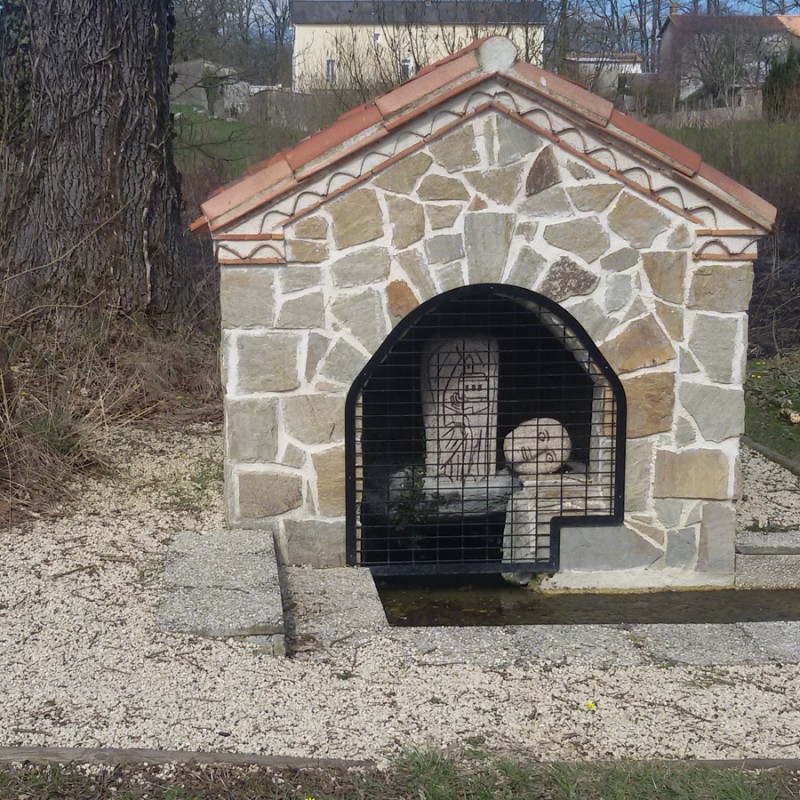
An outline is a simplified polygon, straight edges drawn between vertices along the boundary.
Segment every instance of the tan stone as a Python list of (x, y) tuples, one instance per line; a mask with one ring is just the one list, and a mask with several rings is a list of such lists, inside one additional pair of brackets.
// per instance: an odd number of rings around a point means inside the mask
[(424, 301), (432, 298), (438, 293), (427, 266), (423, 260), (422, 254), (416, 250), (408, 250), (397, 254), (396, 259), (400, 266), (407, 275), (416, 294)]
[(675, 404), (675, 374), (670, 372), (657, 372), (627, 378), (623, 380), (623, 384), (627, 401), (627, 438), (637, 438), (671, 430)]
[(526, 199), (520, 206), (520, 216), (529, 218), (542, 217), (550, 218), (558, 216), (570, 216), (574, 213), (566, 192), (561, 186), (553, 186)]
[(346, 530), (344, 521), (329, 522), (317, 519), (297, 520), (286, 519), (283, 524), (284, 528), (286, 563), (294, 565), (304, 565), (316, 568), (332, 568), (345, 566), (346, 545)]
[(624, 192), (609, 215), (609, 226), (620, 236), (628, 241), (635, 248), (649, 248), (657, 236), (666, 230), (669, 224), (669, 218), (663, 213), (644, 200), (628, 192)]
[(286, 447), (283, 455), (280, 460), (280, 463), (285, 466), (291, 467), (296, 469), (300, 469), (304, 467), (306, 459), (306, 452), (295, 445), (289, 442)]
[(275, 398), (242, 399), (226, 398), (224, 403), (225, 417), (226, 456), (230, 461), (241, 462), (273, 462), (277, 454), (278, 440), (277, 402)]
[(693, 234), (686, 225), (681, 225), (670, 234), (667, 245), (668, 248), (674, 250), (680, 250), (688, 248), (694, 242)]
[(328, 224), (327, 220), (319, 216), (310, 216), (299, 220), (294, 226), (293, 235), (299, 239), (325, 239), (328, 231)]
[(656, 300), (655, 305), (657, 315), (670, 337), (677, 342), (682, 340), (684, 335), (684, 313), (682, 307), (673, 306)]
[(288, 435), (301, 442), (308, 445), (337, 443), (344, 440), (344, 394), (335, 395), (325, 394), (307, 394), (305, 395), (294, 395), (283, 398), (281, 404), (285, 429)]
[(345, 469), (344, 446), (328, 449), (312, 454), (312, 460), (316, 476), (316, 485), (319, 511), (320, 515), (327, 517), (339, 517), (345, 515)]
[(434, 201), (447, 201), (460, 200), (465, 201), (469, 199), (469, 193), (460, 180), (454, 178), (436, 175), (428, 175), (422, 182), (417, 193), (421, 200)]
[(619, 373), (629, 372), (666, 363), (676, 357), (675, 350), (654, 316), (651, 314), (646, 317), (635, 320), (626, 326), (621, 332), (604, 343), (600, 348), (615, 371)]
[(468, 171), (465, 176), (469, 182), (477, 191), (501, 205), (509, 205), (515, 198), (519, 190), (523, 165), (518, 164), (509, 166), (480, 171)]
[(594, 178), (594, 173), (581, 163), (573, 161), (567, 161), (567, 170), (574, 179), (579, 180), (588, 180)]
[(419, 301), (414, 293), (407, 283), (403, 281), (397, 280), (391, 282), (387, 287), (387, 303), (388, 309), (393, 325), (395, 325), (419, 305)]
[(377, 239), (383, 235), (383, 223), (381, 211), (374, 190), (361, 188), (346, 193), (329, 204), (328, 209), (332, 219), (334, 241), (339, 249), (345, 248)]
[(655, 445), (652, 439), (637, 439), (626, 443), (625, 484), (625, 510), (630, 513), (646, 510), (650, 494), (650, 490), (653, 472), (653, 457)]
[(278, 268), (279, 279), (282, 292), (288, 294), (304, 290), (321, 284), (321, 268), (312, 266), (296, 266), (295, 265)]
[(550, 267), (537, 290), (554, 301), (559, 302), (570, 297), (590, 294), (594, 289), (599, 281), (598, 276), (564, 256), (553, 263)]
[(297, 364), (299, 336), (293, 334), (273, 333), (243, 336), (238, 337), (238, 391), (243, 393), (256, 392), (273, 392), (289, 391), (298, 387), (300, 383)]
[(346, 255), (334, 262), (331, 269), (334, 286), (338, 288), (347, 288), (382, 281), (388, 278), (390, 270), (390, 257), (388, 248), (373, 246)]
[(374, 352), (382, 342), (386, 335), (386, 323), (379, 293), (373, 289), (369, 289), (354, 295), (349, 295), (338, 298), (331, 303), (331, 310), (334, 316), (340, 321), (343, 329), (348, 329), (357, 340), (370, 352)]
[(685, 252), (666, 252), (648, 252), (643, 254), (643, 261), (644, 269), (654, 293), (664, 300), (674, 303), (680, 303), (684, 301), (687, 256)]
[(430, 145), (430, 151), (438, 162), (449, 172), (461, 171), (478, 163), (479, 157), (475, 147), (475, 132), (474, 127), (471, 123), (462, 126), (444, 136)]
[(638, 263), (640, 256), (639, 251), (633, 248), (622, 248), (601, 259), (601, 267), (605, 270), (620, 272), (629, 269)]
[(581, 211), (591, 211), (598, 212), (604, 210), (618, 194), (621, 188), (621, 184), (595, 184), (567, 188), (571, 199), (576, 208)]
[(418, 241), (423, 237), (425, 230), (425, 223), (422, 205), (406, 198), (400, 197), (388, 197), (387, 202), (390, 222), (392, 226), (392, 244), (397, 248), (402, 249)]
[(315, 291), (284, 301), (279, 309), (275, 327), (282, 329), (298, 329), (321, 328), (325, 327), (325, 316), (323, 291)]
[(561, 182), (561, 177), (558, 163), (553, 146), (549, 145), (538, 154), (531, 168), (526, 181), (526, 194), (535, 195)]
[(689, 342), (689, 347), (695, 359), (704, 369), (711, 380), (720, 383), (732, 383), (735, 353), (740, 333), (737, 319), (701, 314), (696, 314)]
[(274, 308), (274, 273), (270, 268), (256, 267), (233, 267), (223, 266), (220, 270), (220, 295), (222, 327), (226, 329), (235, 328), (272, 327)]
[(654, 497), (694, 498), (699, 499), (727, 499), (730, 462), (727, 455), (720, 450), (695, 448), (678, 452), (660, 450), (656, 452), (654, 493)]
[(746, 311), (749, 305), (753, 287), (753, 268), (751, 264), (733, 265), (721, 265), (703, 264), (696, 269), (692, 279), (688, 303), (688, 308), (718, 312), (729, 312)]
[(461, 211), (463, 206), (457, 205), (451, 205), (441, 206), (429, 204), (425, 206), (425, 210), (431, 229), (435, 230), (452, 227)]
[(374, 184), (385, 190), (401, 194), (410, 194), (420, 177), (425, 173), (432, 162), (432, 158), (426, 152), (418, 152), (402, 159), (379, 174), (374, 180)]
[(302, 505), (302, 479), (299, 475), (271, 470), (255, 472), (238, 472), (239, 502), (239, 514), (241, 518), (253, 518), (270, 517), (285, 513)]
[(472, 212), (484, 210), (488, 208), (488, 202), (481, 196), (479, 195), (474, 197), (468, 208), (468, 211)]
[(592, 263), (609, 248), (609, 236), (598, 222), (591, 218), (585, 218), (548, 225), (543, 232), (545, 240), (556, 247), (577, 255), (588, 263)]
[(295, 239), (286, 241), (286, 256), (287, 262), (298, 264), (313, 264), (320, 263), (328, 258), (329, 252), (326, 244), (318, 241), (310, 241)]
[(531, 243), (535, 239), (539, 226), (537, 222), (532, 220), (518, 220), (514, 235), (524, 238), (526, 242)]

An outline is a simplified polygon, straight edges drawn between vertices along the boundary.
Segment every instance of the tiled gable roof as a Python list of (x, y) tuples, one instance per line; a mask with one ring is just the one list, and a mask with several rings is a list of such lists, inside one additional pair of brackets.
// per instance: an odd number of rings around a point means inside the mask
[[(335, 165), (387, 137), (424, 114), (490, 81), (498, 81), (511, 91), (557, 106), (573, 117), (577, 123), (657, 165), (659, 170), (691, 184), (695, 190), (730, 208), (766, 232), (773, 228), (777, 209), (742, 186), (704, 163), (698, 154), (657, 131), (614, 109), (613, 105), (572, 82), (530, 64), (518, 62), (513, 44), (500, 36), (477, 41), (453, 55), (419, 71), (416, 76), (373, 101), (347, 112), (329, 127), (250, 169), (245, 177), (223, 189), (202, 204), (203, 216), (192, 225), (193, 231), (207, 227), (213, 232), (225, 229), (255, 211), (279, 200)], [(501, 104), (492, 105), (501, 113), (513, 114)]]

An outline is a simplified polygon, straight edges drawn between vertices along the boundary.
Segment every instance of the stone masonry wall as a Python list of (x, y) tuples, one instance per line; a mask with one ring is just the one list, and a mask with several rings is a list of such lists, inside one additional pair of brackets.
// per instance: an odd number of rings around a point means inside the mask
[[(236, 266), (231, 254), (246, 258), (244, 246), (226, 243), (221, 277), (226, 429), (226, 495), (230, 525), (274, 530), (289, 561), (325, 567), (345, 563), (344, 405), (349, 386), (395, 324), (420, 303), (450, 289), (476, 283), (503, 282), (529, 288), (560, 303), (585, 327), (623, 381), (628, 403), (625, 525), (589, 537), (585, 531), (562, 532), (562, 569), (644, 569), (690, 583), (727, 582), (733, 574), (734, 505), (739, 491), (738, 438), (743, 429), (743, 374), (752, 268), (746, 254), (738, 261), (695, 222), (584, 159), (495, 109), (473, 116), (381, 170), (364, 158), (360, 168), (376, 172), (340, 193), (329, 183), (327, 197), (306, 199), (307, 209), (285, 215), (285, 263)], [(240, 232), (268, 229), (269, 211), (242, 223)], [(742, 224), (715, 216), (716, 226)]]

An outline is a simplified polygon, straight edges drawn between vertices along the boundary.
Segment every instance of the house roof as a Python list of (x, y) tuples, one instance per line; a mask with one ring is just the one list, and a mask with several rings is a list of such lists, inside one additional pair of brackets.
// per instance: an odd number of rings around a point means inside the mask
[(670, 25), (675, 31), (687, 35), (735, 33), (750, 37), (781, 35), (787, 34), (800, 37), (800, 15), (790, 15), (767, 16), (759, 15), (722, 15), (682, 14), (675, 13), (668, 16), (662, 26), (662, 35)]
[[(192, 230), (222, 231), (264, 207), (298, 191), (340, 163), (398, 132), (405, 125), (494, 80), (503, 84), (503, 91), (520, 92), (544, 105), (557, 108), (573, 120), (577, 127), (585, 126), (635, 156), (654, 164), (658, 172), (730, 209), (766, 232), (773, 229), (777, 210), (755, 194), (702, 161), (700, 155), (663, 134), (615, 109), (612, 104), (574, 83), (538, 67), (516, 60), (516, 49), (510, 41), (499, 36), (476, 41), (460, 51), (419, 71), (415, 77), (374, 100), (345, 113), (332, 125), (250, 169), (245, 177), (221, 190), (201, 205), (203, 216), (193, 223)], [(542, 129), (541, 133), (576, 155), (580, 155), (570, 143)], [(492, 105), (498, 112), (512, 115), (522, 124), (530, 124), (501, 104)], [(620, 173), (596, 161), (595, 166), (625, 180)], [(670, 205), (663, 197), (651, 192), (654, 201)], [(647, 194), (648, 188), (633, 184), (633, 188)]]
[(507, 25), (543, 25), (546, 20), (544, 5), (538, 0), (487, 0), (440, 0), (434, 3), (424, 0), (292, 0), (291, 15), (294, 24), (327, 25), (357, 25), (408, 24), (415, 25), (476, 24), (484, 26)]

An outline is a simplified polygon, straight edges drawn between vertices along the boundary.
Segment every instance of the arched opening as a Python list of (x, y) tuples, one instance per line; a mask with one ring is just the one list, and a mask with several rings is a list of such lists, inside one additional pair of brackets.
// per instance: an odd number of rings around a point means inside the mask
[(478, 285), (455, 289), (424, 303), (400, 322), (353, 383), (346, 404), (348, 563), (369, 566), (375, 574), (543, 571), (558, 570), (558, 532), (562, 524), (620, 522), (623, 505), (625, 399), (620, 382), (587, 333), (565, 310), (546, 298), (516, 286)]

